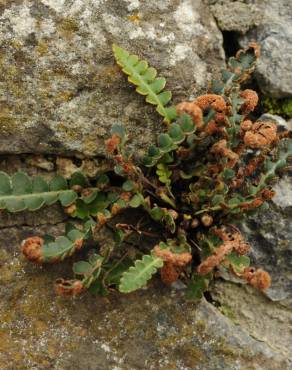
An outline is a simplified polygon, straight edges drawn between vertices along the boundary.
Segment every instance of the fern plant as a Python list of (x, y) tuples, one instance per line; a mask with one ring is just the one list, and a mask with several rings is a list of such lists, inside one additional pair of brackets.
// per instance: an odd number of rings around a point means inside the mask
[[(155, 69), (117, 45), (112, 45), (116, 61), (138, 92), (146, 97), (146, 102), (154, 105), (166, 124), (165, 132), (159, 135), (156, 142), (150, 145), (140, 163), (133, 162), (133, 154), (127, 150), (128, 136), (123, 126), (118, 123), (112, 127), (111, 135), (105, 143), (111, 170), (102, 174), (92, 182), (81, 173), (75, 173), (69, 181), (59, 176), (48, 182), (39, 176), (31, 178), (20, 171), (11, 177), (0, 171), (0, 209), (10, 212), (33, 211), (60, 201), (70, 219), (63, 236), (33, 236), (23, 241), (21, 249), (27, 259), (40, 264), (60, 262), (86, 248), (88, 239), (95, 241), (95, 249), (89, 252), (88, 259), (73, 263), (74, 280), (58, 279), (54, 285), (58, 294), (75, 295), (87, 290), (97, 294), (105, 295), (115, 288), (125, 294), (146, 286), (149, 280), (159, 271), (162, 281), (168, 285), (180, 278), (187, 286), (186, 295), (188, 299), (197, 300), (201, 298), (213, 279), (223, 273), (233, 274), (255, 287), (264, 290), (270, 286), (271, 280), (268, 272), (250, 267), (250, 261), (247, 255), (251, 248), (244, 240), (236, 225), (244, 216), (268, 207), (268, 202), (273, 196), (272, 183), (289, 164), (292, 156), (290, 133), (279, 128), (272, 122), (252, 121), (251, 115), (258, 102), (257, 93), (249, 89), (241, 90), (241, 86), (254, 70), (259, 51), (255, 44), (250, 44), (247, 49), (239, 51), (228, 63), (219, 80), (211, 82), (209, 93), (198, 97), (193, 101), (171, 105), (171, 92), (164, 89), (167, 80), (158, 77)], [(118, 223), (116, 216), (124, 212), (123, 220), (127, 220), (127, 213), (138, 208), (143, 222)], [(151, 238), (146, 246), (133, 242), (133, 235)], [(157, 225), (157, 233), (148, 230), (144, 223)]]
[(176, 111), (175, 107), (167, 107), (167, 105), (170, 101), (172, 96), (171, 92), (167, 90), (163, 91), (166, 84), (166, 79), (162, 77), (158, 78), (156, 69), (152, 67), (148, 67), (147, 61), (143, 60), (139, 60), (138, 56), (129, 54), (126, 50), (115, 44), (113, 46), (113, 51), (118, 65), (122, 67), (123, 72), (129, 76), (127, 80), (137, 86), (136, 91), (140, 94), (146, 96), (146, 102), (156, 106), (157, 112), (164, 117), (165, 121), (168, 123), (172, 121), (176, 118)]

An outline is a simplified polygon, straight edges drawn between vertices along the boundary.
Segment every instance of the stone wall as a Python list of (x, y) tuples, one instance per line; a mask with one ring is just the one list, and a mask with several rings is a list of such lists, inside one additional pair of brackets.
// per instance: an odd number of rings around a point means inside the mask
[[(262, 55), (256, 73), (257, 84), (268, 97), (292, 97), (291, 73), (292, 57), (292, 4), (290, 0), (256, 0), (252, 1), (212, 0), (0, 0), (0, 169), (11, 173), (20, 169), (50, 177), (57, 172), (67, 177), (78, 168), (91, 177), (106, 168), (103, 143), (113, 123), (122, 122), (130, 133), (130, 144), (137, 157), (163, 127), (161, 119), (134, 91), (114, 63), (110, 45), (115, 42), (146, 59), (169, 81), (167, 85), (173, 92), (174, 102), (194, 98), (196, 94), (205, 91), (212, 74), (216, 75), (225, 62), (223, 34), (228, 45), (230, 35), (241, 46), (254, 39), (261, 45)], [(90, 296), (68, 300), (55, 296), (51, 284), (56, 276), (70, 274), (69, 266), (37, 267), (30, 265), (20, 256), (19, 245), (22, 239), (34, 233), (61, 233), (66, 217), (58, 206), (34, 213), (0, 214), (0, 368), (6, 370), (43, 369), (66, 370), (115, 370), (158, 369), (201, 370), (228, 369), (283, 370), (291, 368), (291, 301), (291, 226), (291, 182), (285, 177), (276, 188), (278, 194), (269, 213), (247, 221), (243, 226), (243, 231), (254, 246), (252, 257), (254, 263), (268, 270), (273, 278), (273, 284), (266, 296), (231, 283), (217, 282), (208, 301), (204, 300), (199, 304), (186, 303), (181, 297), (180, 285), (168, 290), (156, 281), (151, 288), (125, 297), (115, 294), (107, 300)]]

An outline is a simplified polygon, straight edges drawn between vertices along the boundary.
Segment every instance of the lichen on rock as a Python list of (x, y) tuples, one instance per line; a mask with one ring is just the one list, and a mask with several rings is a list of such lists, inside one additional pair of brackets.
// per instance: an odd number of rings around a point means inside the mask
[(124, 79), (118, 68), (114, 66), (111, 48), (113, 42), (120, 44), (147, 60), (169, 79), (168, 86), (174, 93), (174, 99), (188, 98), (206, 87), (212, 73), (224, 64), (224, 52), (222, 46), (222, 37), (208, 8), (202, 1), (140, 1), (79, 1), (69, 2), (52, 0), (32, 1), (26, 0), (22, 2), (6, 2), (1, 6), (0, 21), (1, 52), (0, 63), (0, 135), (0, 153), (25, 153), (34, 152), (91, 156), (104, 154), (103, 141), (113, 123), (122, 121), (130, 133), (131, 145), (135, 147), (137, 155), (154, 137), (154, 132), (159, 131), (162, 127), (153, 109), (144, 105), (141, 100), (132, 100), (132, 90), (124, 87)]

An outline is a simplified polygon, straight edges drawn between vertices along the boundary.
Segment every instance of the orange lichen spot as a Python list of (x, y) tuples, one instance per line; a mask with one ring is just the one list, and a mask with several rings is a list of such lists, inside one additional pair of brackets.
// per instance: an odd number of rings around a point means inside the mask
[(127, 18), (128, 20), (134, 23), (138, 23), (137, 24), (140, 22), (141, 18), (142, 17), (138, 14), (131, 14), (133, 15), (128, 15)]
[(191, 116), (194, 123), (199, 130), (204, 124), (203, 121), (203, 115), (202, 111), (198, 105), (194, 102), (180, 102), (176, 107), (177, 113), (180, 114), (185, 113)]
[(55, 285), (55, 289), (56, 293), (60, 295), (73, 296), (80, 294), (84, 289), (84, 286), (81, 280), (65, 280), (61, 278), (56, 280)]
[(254, 110), (258, 103), (259, 98), (256, 92), (250, 89), (247, 89), (239, 93), (242, 98), (244, 98), (244, 102), (241, 107), (240, 109), (242, 114), (246, 115), (253, 111), (255, 111)]
[(113, 134), (111, 138), (107, 139), (105, 142), (107, 153), (112, 154), (116, 152), (119, 144), (120, 144), (121, 140), (119, 136), (117, 134)]
[(191, 262), (192, 258), (192, 255), (188, 252), (178, 253), (174, 253), (172, 252), (168, 249), (161, 249), (159, 245), (156, 245), (153, 250), (154, 255), (161, 258), (164, 262), (169, 262), (176, 266), (184, 266)]
[(223, 97), (219, 95), (213, 94), (208, 94), (200, 96), (193, 102), (198, 106), (204, 111), (209, 108), (213, 108), (216, 111), (221, 113), (226, 111), (227, 108), (226, 103)]
[(261, 269), (255, 270), (252, 268), (246, 268), (242, 276), (250, 285), (257, 289), (261, 290), (265, 290), (269, 288), (271, 284), (271, 278), (268, 272), (265, 271)]
[(21, 245), (21, 250), (25, 257), (32, 262), (41, 263), (43, 262), (43, 258), (42, 251), (41, 249), (44, 243), (44, 241), (41, 237), (33, 236), (35, 237), (30, 237), (24, 240)]
[(169, 262), (165, 262), (163, 266), (160, 271), (161, 279), (163, 283), (167, 285), (171, 285), (174, 282), (179, 278), (180, 273), (177, 267), (173, 264)]
[(275, 141), (276, 141), (277, 137), (277, 130), (275, 122), (257, 121), (258, 122), (254, 123), (250, 131), (247, 131), (244, 136), (244, 141), (245, 145), (253, 149), (257, 149), (269, 145)]

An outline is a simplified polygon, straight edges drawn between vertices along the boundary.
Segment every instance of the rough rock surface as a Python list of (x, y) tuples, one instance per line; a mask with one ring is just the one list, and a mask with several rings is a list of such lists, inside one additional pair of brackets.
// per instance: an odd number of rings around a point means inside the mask
[[(0, 274), (0, 360), (4, 370), (40, 370), (44, 369), (63, 370), (78, 370), (82, 369), (95, 370), (161, 369), (168, 370), (209, 370), (218, 369), (244, 370), (248, 369), (263, 370), (289, 370), (290, 363), (286, 353), (281, 353), (280, 347), (271, 348), (270, 344), (254, 338), (219, 312), (214, 306), (204, 300), (197, 305), (185, 302), (179, 291), (171, 291), (155, 283), (149, 289), (125, 296), (114, 294), (107, 299), (97, 298), (87, 295), (73, 299), (66, 299), (55, 295), (52, 289), (52, 282), (56, 277), (68, 274), (68, 268), (62, 266), (36, 267), (20, 258), (18, 245), (21, 239), (33, 231), (46, 232), (49, 225), (41, 225), (41, 221), (26, 219), (24, 224), (19, 218), (18, 228), (9, 227), (2, 215), (0, 239), (1, 244), (0, 255), (1, 259)], [(59, 232), (63, 225), (61, 219), (59, 225), (50, 225), (50, 231)], [(254, 334), (254, 330), (250, 328), (250, 333)], [(40, 213), (37, 220), (42, 220)]]
[(115, 42), (146, 59), (156, 68), (162, 76), (169, 77), (168, 87), (173, 90), (175, 101), (191, 96), (205, 88), (211, 73), (224, 63), (224, 52), (222, 46), (222, 36), (208, 8), (202, 0), (161, 0), (149, 1), (127, 0), (84, 0), (80, 1), (48, 0), (0, 1), (0, 153), (37, 153), (100, 155), (104, 153), (103, 142), (114, 122), (123, 122), (128, 128), (137, 152), (152, 140), (155, 134), (162, 126), (161, 119), (154, 111), (153, 107), (145, 105), (143, 98), (136, 95), (118, 68), (114, 64), (110, 45)]
[(225, 31), (233, 31), (241, 33), (245, 33), (251, 28), (258, 25), (260, 22), (261, 17), (260, 10), (254, 3), (240, 1), (214, 1), (210, 0), (211, 5), (211, 9), (217, 21), (220, 28)]
[(245, 34), (239, 38), (240, 46), (244, 46), (250, 41), (255, 40), (261, 47), (261, 57), (257, 66), (256, 73), (256, 77), (260, 88), (266, 95), (278, 98), (292, 96), (292, 79), (287, 76), (291, 76), (292, 54), (292, 2), (289, 0), (270, 0), (240, 1), (226, 0), (214, 1), (210, 0), (211, 8), (220, 28), (226, 31), (234, 31)]
[(256, 265), (264, 268), (271, 274), (272, 280), (272, 287), (266, 291), (267, 296), (274, 301), (283, 301), (283, 304), (288, 304), (292, 309), (292, 281), (291, 277), (292, 265), (292, 231), (291, 227), (292, 215), (292, 206), (291, 202), (292, 192), (292, 180), (287, 177), (283, 177), (274, 187), (277, 194), (271, 203), (268, 212), (261, 212), (256, 216), (249, 219), (243, 226), (243, 231), (247, 239), (252, 246), (251, 256), (252, 260)]
[(265, 343), (273, 349), (278, 351), (292, 360), (291, 335), (292, 337), (292, 317), (291, 310), (283, 305), (276, 302), (272, 302), (266, 297), (249, 286), (240, 286), (229, 282), (223, 282), (218, 280), (214, 285), (211, 294), (212, 298), (220, 311), (234, 323), (250, 334), (255, 339)]

